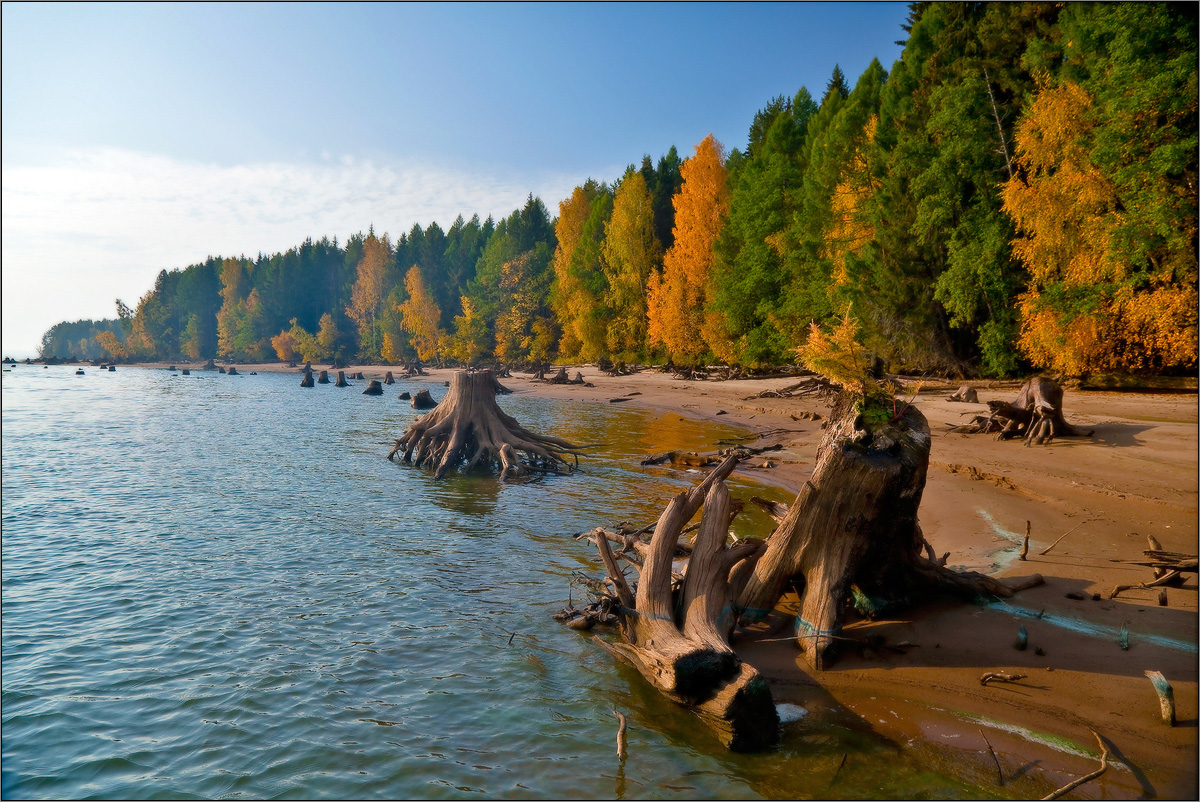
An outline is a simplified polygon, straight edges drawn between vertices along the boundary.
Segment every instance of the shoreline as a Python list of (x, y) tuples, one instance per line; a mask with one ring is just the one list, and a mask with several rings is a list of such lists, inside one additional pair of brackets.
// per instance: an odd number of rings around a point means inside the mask
[[(986, 405), (947, 402), (958, 383), (930, 382), (915, 398), (933, 433), (930, 469), (920, 513), (924, 533), (938, 553), (950, 552), (949, 566), (1012, 578), (1041, 572), (1047, 582), (1015, 596), (1006, 607), (932, 602), (885, 619), (846, 626), (847, 635), (877, 634), (918, 645), (901, 654), (885, 650), (845, 654), (833, 667), (813, 676), (789, 638), (753, 636), (734, 641), (739, 654), (769, 679), (777, 701), (798, 704), (814, 719), (872, 730), (926, 761), (985, 788), (996, 785), (997, 768), (983, 738), (994, 750), (1006, 781), (996, 794), (1039, 797), (1096, 768), (1099, 757), (1091, 730), (1103, 737), (1113, 755), (1107, 773), (1070, 793), (1075, 798), (1140, 797), (1185, 798), (1197, 795), (1197, 580), (1191, 573), (1181, 588), (1168, 588), (1168, 606), (1158, 606), (1158, 590), (1131, 590), (1109, 601), (1112, 586), (1149, 580), (1149, 570), (1113, 561), (1139, 559), (1151, 534), (1169, 551), (1197, 551), (1197, 402), (1195, 394), (1065, 390), (1066, 420), (1096, 430), (1091, 439), (1065, 439), (1040, 447), (946, 432), (947, 426), (987, 410)], [(690, 381), (651, 371), (612, 378), (587, 365), (567, 367), (595, 386), (551, 385), (518, 373), (501, 381), (515, 392), (605, 404), (617, 396), (648, 409), (742, 428), (760, 437), (757, 445), (784, 444), (770, 468), (739, 466), (740, 476), (795, 492), (808, 478), (827, 409), (818, 399), (748, 397), (795, 383), (796, 378)], [(1174, 688), (1178, 724), (1166, 727), (1145, 670), (1162, 670)], [(1021, 382), (966, 382), (979, 389), (980, 400), (1012, 400)], [(987, 670), (1028, 674), (1020, 683), (981, 686), (979, 678)], [(281, 363), (236, 365), (239, 372), (301, 373)], [(400, 366), (352, 366), (344, 370), (377, 379)], [(416, 379), (439, 387), (453, 370), (426, 367), (429, 376)], [(1018, 651), (1011, 645), (1021, 622), (1029, 632), (1030, 651)], [(1028, 561), (1015, 557), (1028, 520), (1032, 535)], [(1111, 636), (1126, 626), (1130, 647), (1123, 651)]]

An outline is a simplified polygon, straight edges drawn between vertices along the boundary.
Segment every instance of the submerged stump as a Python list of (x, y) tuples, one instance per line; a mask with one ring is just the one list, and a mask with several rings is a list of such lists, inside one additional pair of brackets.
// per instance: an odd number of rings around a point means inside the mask
[[(636, 591), (630, 588), (602, 530), (597, 537), (599, 552), (617, 596), (612, 606), (619, 620), (623, 642), (609, 642), (595, 636), (594, 640), (609, 652), (637, 669), (643, 677), (673, 701), (692, 709), (731, 751), (753, 751), (773, 745), (779, 738), (779, 720), (768, 684), (754, 667), (738, 659), (728, 641), (734, 624), (730, 578), (738, 573), (734, 568), (754, 560), (763, 543), (749, 540), (727, 547), (726, 541), (733, 508), (724, 481), (738, 461), (731, 455), (698, 486), (672, 499), (654, 527), (654, 535), (645, 550)], [(681, 587), (673, 589), (672, 562), (683, 527), (703, 505), (703, 513)]]
[(442, 478), (449, 469), (459, 467), (465, 471), (479, 465), (490, 465), (498, 469), (502, 479), (516, 478), (533, 473), (565, 473), (573, 471), (578, 463), (577, 453), (583, 448), (558, 438), (530, 432), (501, 410), (495, 399), (500, 387), (490, 370), (475, 372), (459, 371), (454, 374), (447, 394), (435, 408), (412, 423), (387, 456), (392, 460), (399, 453), (404, 461), (435, 469), (435, 478)]

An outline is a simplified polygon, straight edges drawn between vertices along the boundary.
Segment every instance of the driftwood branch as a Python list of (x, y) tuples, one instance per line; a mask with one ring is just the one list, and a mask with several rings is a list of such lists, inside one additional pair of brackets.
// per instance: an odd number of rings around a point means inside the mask
[(1159, 698), (1162, 721), (1172, 728), (1175, 724), (1175, 706), (1172, 686), (1160, 671), (1147, 670), (1143, 673), (1151, 682)]
[(1027, 677), (1027, 675), (1021, 674), (1011, 674), (999, 672), (987, 672), (980, 679), (980, 683), (985, 686), (990, 682), (1000, 682), (1009, 683), (1016, 682)]
[(1091, 729), (1101, 750), (1101, 761), (1098, 769), (1067, 784), (1050, 794), (1042, 798), (1044, 801), (1057, 799), (1075, 788), (1101, 776), (1106, 770), (1108, 766), (1109, 751), (1098, 733)]

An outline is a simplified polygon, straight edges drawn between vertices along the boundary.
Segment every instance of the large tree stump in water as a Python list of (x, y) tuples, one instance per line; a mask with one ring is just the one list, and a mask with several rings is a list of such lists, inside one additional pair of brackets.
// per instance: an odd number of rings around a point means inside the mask
[(832, 657), (849, 596), (908, 603), (943, 590), (971, 598), (981, 595), (1009, 597), (1017, 590), (1042, 582), (1036, 575), (1018, 587), (1010, 587), (982, 574), (952, 572), (935, 560), (916, 519), (929, 465), (930, 433), (925, 417), (911, 404), (885, 424), (868, 427), (850, 395), (843, 395), (836, 403), (818, 450), (812, 478), (807, 482), (772, 535), (736, 602), (746, 622), (761, 619), (775, 607), (792, 578), (802, 578), (801, 607), (796, 620), (796, 637), (809, 662), (820, 671)]
[(559, 438), (531, 433), (501, 410), (495, 400), (499, 385), (490, 370), (475, 372), (459, 371), (454, 374), (447, 394), (435, 408), (412, 423), (388, 455), (389, 460), (402, 453), (403, 461), (434, 468), (436, 478), (442, 478), (450, 468), (457, 467), (468, 470), (480, 464), (497, 466), (502, 479), (524, 476), (530, 473), (560, 473), (573, 471), (578, 463), (577, 454), (582, 448)]
[[(734, 623), (729, 578), (734, 566), (754, 556), (762, 545), (760, 541), (744, 541), (732, 547), (725, 546), (732, 507), (723, 482), (738, 461), (730, 456), (698, 486), (673, 498), (660, 516), (642, 566), (636, 593), (629, 588), (603, 532), (596, 538), (600, 553), (616, 591), (623, 643), (594, 639), (608, 651), (633, 666), (652, 684), (671, 699), (694, 710), (731, 750), (748, 751), (768, 746), (777, 740), (779, 721), (768, 685), (754, 668), (737, 657), (727, 641)], [(703, 503), (704, 512), (680, 590), (672, 592), (672, 562), (680, 532)]]

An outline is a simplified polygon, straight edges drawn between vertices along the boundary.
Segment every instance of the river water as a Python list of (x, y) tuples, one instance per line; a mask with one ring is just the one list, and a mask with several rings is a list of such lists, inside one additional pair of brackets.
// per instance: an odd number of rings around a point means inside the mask
[[(669, 703), (587, 638), (550, 618), (570, 597), (572, 572), (600, 575), (590, 547), (570, 536), (597, 525), (654, 520), (669, 496), (697, 480), (696, 475), (638, 467), (640, 456), (675, 448), (707, 450), (742, 431), (631, 408), (509, 395), (499, 403), (527, 427), (581, 443), (600, 443), (574, 475), (512, 485), (481, 475), (434, 480), (429, 472), (385, 460), (390, 444), (418, 414), (396, 396), (428, 385), (400, 382), (378, 398), (328, 384), (302, 390), (295, 374), (239, 375), (118, 367), (116, 371), (16, 365), (3, 372), (3, 619), (2, 790), (4, 798), (665, 798), (962, 797), (981, 792), (915, 763), (899, 745), (810, 716), (785, 724), (781, 746), (761, 755), (729, 755), (688, 712)], [(614, 707), (629, 715), (629, 757), (616, 760)], [(781, 492), (734, 482), (733, 494), (787, 500)], [(742, 535), (768, 532), (765, 516), (739, 517)]]

